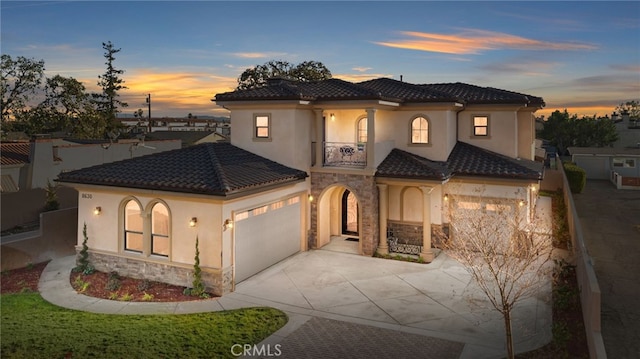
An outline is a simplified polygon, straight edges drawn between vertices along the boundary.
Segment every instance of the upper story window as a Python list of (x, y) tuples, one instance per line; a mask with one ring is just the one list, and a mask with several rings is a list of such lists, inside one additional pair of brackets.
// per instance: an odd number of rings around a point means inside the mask
[(484, 137), (488, 137), (489, 135), (489, 117), (485, 115), (481, 116), (474, 116), (473, 119), (473, 136)]
[(124, 207), (124, 246), (125, 250), (133, 251), (142, 253), (143, 249), (143, 220), (140, 207), (137, 202), (133, 200), (129, 200)]
[(367, 121), (368, 121), (367, 117), (363, 117), (358, 120), (357, 125), (357, 142), (362, 143), (366, 143), (368, 134), (367, 133)]
[(168, 209), (163, 203), (157, 203), (152, 207), (151, 220), (151, 227), (152, 231), (151, 236), (151, 254), (169, 257), (169, 247), (170, 243), (169, 238), (169, 214)]
[(411, 144), (429, 144), (429, 124), (428, 120), (424, 117), (415, 117), (411, 122)]
[(263, 139), (263, 140), (271, 138), (271, 128), (270, 130), (271, 122), (271, 118), (270, 114), (254, 114), (254, 139)]

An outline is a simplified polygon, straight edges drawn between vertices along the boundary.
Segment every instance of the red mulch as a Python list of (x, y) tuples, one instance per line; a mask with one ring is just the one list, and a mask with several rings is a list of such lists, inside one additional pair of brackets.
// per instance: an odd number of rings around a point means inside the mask
[[(91, 274), (86, 275), (72, 272), (70, 276), (70, 280), (72, 287), (83, 294), (89, 296), (106, 299), (119, 300), (124, 300), (123, 296), (130, 295), (131, 297), (125, 300), (134, 301), (166, 302), (187, 301), (200, 300), (204, 298), (184, 294), (185, 287), (172, 285), (164, 283), (151, 281), (146, 281), (126, 277), (122, 277), (118, 275), (116, 280), (119, 284), (118, 289), (108, 288), (109, 273), (96, 271)], [(82, 292), (80, 281), (89, 283), (88, 287)], [(208, 297), (214, 297), (210, 293)], [(76, 280), (79, 276), (80, 280)]]
[[(75, 279), (80, 275), (81, 280), (89, 283), (88, 287), (82, 294), (99, 298), (107, 299), (111, 299), (112, 293), (116, 293), (116, 300), (121, 300), (122, 296), (126, 294), (131, 295), (130, 301), (167, 302), (200, 300), (203, 298), (183, 294), (185, 287), (156, 282), (148, 282), (147, 288), (141, 288), (142, 280), (123, 277), (119, 277), (120, 286), (117, 290), (109, 291), (105, 287), (109, 277), (109, 273), (97, 272), (87, 275), (72, 272), (70, 276), (70, 283), (77, 291), (80, 287), (75, 283)], [(1, 294), (28, 292), (37, 292), (39, 279), (48, 262), (45, 262), (21, 268), (2, 272), (1, 277)], [(145, 298), (145, 292), (149, 295)], [(209, 294), (210, 298), (215, 296)]]
[(29, 291), (34, 292), (38, 292), (38, 283), (42, 272), (48, 263), (47, 261), (39, 264), (32, 265), (22, 268), (2, 272), (0, 276), (1, 282), (0, 290), (1, 294), (27, 292)]

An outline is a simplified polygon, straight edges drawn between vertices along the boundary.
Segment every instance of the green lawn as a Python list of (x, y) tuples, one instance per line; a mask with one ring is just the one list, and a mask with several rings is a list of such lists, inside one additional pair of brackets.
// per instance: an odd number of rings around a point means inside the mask
[(44, 301), (38, 293), (8, 294), (0, 296), (1, 306), (1, 350), (0, 357), (5, 358), (222, 358), (233, 357), (229, 349), (235, 344), (256, 344), (287, 323), (286, 313), (270, 308), (251, 308), (231, 311), (178, 315), (108, 315), (83, 312), (58, 307)]

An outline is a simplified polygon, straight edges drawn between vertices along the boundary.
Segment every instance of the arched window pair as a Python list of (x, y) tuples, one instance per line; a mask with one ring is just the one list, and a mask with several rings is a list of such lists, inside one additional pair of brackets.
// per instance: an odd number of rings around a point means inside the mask
[[(170, 220), (169, 211), (166, 205), (158, 201), (152, 205), (150, 211), (150, 216), (145, 216), (138, 202), (133, 199), (129, 199), (124, 206), (124, 250), (140, 253), (148, 253), (159, 256), (168, 257), (170, 252), (170, 237), (169, 226)], [(145, 227), (150, 229), (150, 233), (145, 233)], [(149, 221), (149, 223), (144, 222)]]

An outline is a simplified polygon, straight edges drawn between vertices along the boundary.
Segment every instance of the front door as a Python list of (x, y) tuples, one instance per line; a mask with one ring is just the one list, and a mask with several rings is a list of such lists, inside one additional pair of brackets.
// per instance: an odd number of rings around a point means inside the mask
[(358, 236), (358, 224), (359, 220), (358, 209), (358, 203), (356, 197), (349, 190), (345, 190), (342, 196), (342, 204), (341, 208), (342, 214), (342, 233), (345, 234)]

